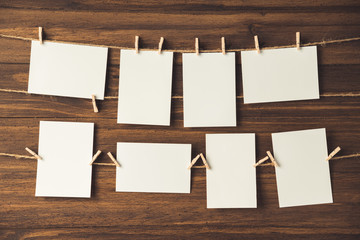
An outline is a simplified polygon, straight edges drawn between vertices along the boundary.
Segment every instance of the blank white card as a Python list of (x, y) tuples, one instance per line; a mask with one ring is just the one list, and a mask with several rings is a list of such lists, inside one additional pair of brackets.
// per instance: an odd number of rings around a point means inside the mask
[(210, 169), (206, 169), (207, 177), (207, 208), (257, 208), (256, 178), (256, 169), (252, 166), (256, 163), (255, 142), (255, 134), (206, 134), (206, 156)]
[(184, 118), (184, 127), (215, 127), (236, 126), (236, 109), (235, 68), (235, 53), (227, 53), (224, 55), (221, 53), (202, 53), (198, 55), (194, 53), (187, 53), (183, 55), (183, 74)]
[(279, 207), (286, 207), (307, 205), (329, 203), (333, 203), (329, 167), (329, 163), (326, 159), (328, 155), (326, 136), (326, 129), (318, 129), (298, 131), (275, 133), (272, 134), (272, 139), (274, 152), (274, 156), (280, 167), (275, 167), (279, 202)]
[(28, 89), (29, 93), (80, 98), (86, 98), (91, 99), (93, 94), (97, 99), (104, 100), (104, 95), (106, 74), (107, 58), (108, 48), (79, 45), (49, 42), (45, 41), (42, 45), (37, 41), (32, 41)]
[(44, 159), (38, 160), (36, 186), (36, 191), (35, 196), (42, 197), (67, 197), (90, 198), (91, 194), (91, 186), (92, 166), (88, 164), (92, 161), (93, 147), (93, 143), (94, 123), (64, 122), (40, 121), (39, 148), (38, 154)]
[(187, 169), (191, 161), (191, 144), (170, 144), (148, 143), (129, 143), (119, 142), (117, 145), (117, 159), (121, 166), (116, 168), (116, 192), (151, 192), (174, 193), (190, 193), (191, 170)]
[(131, 124), (164, 125), (169, 127), (170, 123), (171, 93), (172, 84), (172, 78), (173, 56), (173, 52), (163, 52), (160, 54), (156, 51), (141, 51), (137, 53), (133, 50), (121, 50), (120, 63), (119, 86), (118, 109), (118, 123)]
[(311, 46), (309, 47), (301, 47), (300, 51), (295, 48), (290, 48), (263, 50), (259, 53), (256, 51), (245, 51), (241, 52), (242, 73), (243, 85), (244, 103), (254, 103), (273, 102), (297, 100), (319, 99), (318, 69), (317, 62), (317, 46)]

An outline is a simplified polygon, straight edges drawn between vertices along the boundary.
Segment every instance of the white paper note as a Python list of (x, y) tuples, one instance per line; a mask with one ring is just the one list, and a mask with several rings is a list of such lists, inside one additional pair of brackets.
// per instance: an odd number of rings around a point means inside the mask
[(315, 99), (319, 99), (318, 69), (317, 62), (317, 46), (312, 46), (308, 47), (301, 47), (301, 51), (295, 48), (291, 48), (264, 50), (259, 54), (255, 51), (241, 51), (242, 73), (243, 85), (244, 103), (252, 103), (273, 102), (299, 100)]
[(327, 150), (326, 131), (323, 127), (322, 129), (318, 129), (277, 133), (273, 133), (272, 138), (274, 153), (274, 157), (280, 166), (275, 168), (279, 202), (279, 207), (286, 207), (307, 205), (329, 203), (333, 203), (329, 168), (329, 164), (326, 160), (328, 154)]
[(64, 122), (40, 121), (39, 148), (38, 154), (44, 159), (38, 160), (36, 186), (36, 191), (35, 196), (40, 197), (67, 197), (90, 198), (91, 194), (91, 186), (92, 166), (89, 165), (92, 159), (93, 151), (93, 143), (94, 123)]
[(104, 100), (104, 95), (108, 48), (79, 45), (49, 42), (45, 41), (42, 45), (37, 41), (32, 41), (28, 89), (28, 93), (81, 98), (86, 98), (91, 99), (92, 95), (96, 95), (96, 99)]
[(187, 169), (191, 162), (191, 144), (169, 144), (147, 143), (129, 143), (119, 142), (117, 145), (117, 159), (122, 167), (116, 167), (116, 192), (151, 192), (174, 193), (190, 193), (191, 170)]
[(137, 55), (134, 50), (121, 50), (120, 63), (119, 88), (118, 109), (118, 123), (133, 124), (162, 125), (169, 126), (170, 122), (171, 94), (172, 82), (173, 52), (163, 52), (160, 54), (156, 51), (140, 51)]
[(235, 78), (235, 53), (227, 53), (224, 55), (221, 53), (201, 53), (197, 55), (194, 53), (183, 54), (183, 74), (184, 118), (184, 127), (215, 127), (236, 126), (236, 97)]
[(256, 169), (252, 166), (256, 163), (255, 142), (255, 134), (206, 134), (206, 155), (208, 163), (211, 168), (206, 170), (207, 186), (207, 208), (257, 208), (256, 177)]

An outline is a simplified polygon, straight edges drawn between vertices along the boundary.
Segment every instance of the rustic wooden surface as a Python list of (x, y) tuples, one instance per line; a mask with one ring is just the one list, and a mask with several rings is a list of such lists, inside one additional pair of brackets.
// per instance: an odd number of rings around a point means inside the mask
[[(35, 198), (36, 161), (0, 157), (0, 239), (174, 239), (355, 239), (360, 237), (360, 171), (359, 158), (335, 160), (330, 163), (333, 190), (334, 204), (308, 206), (279, 209), (278, 204), (274, 168), (266, 167), (257, 169), (258, 209), (206, 209), (206, 181), (204, 168), (192, 170), (192, 192), (186, 194), (115, 193), (115, 167), (93, 166), (92, 199)], [(1, 0), (0, 5), (0, 33), (28, 37), (37, 37), (37, 26), (43, 26), (47, 39), (133, 47), (134, 35), (141, 35), (140, 47), (156, 48), (160, 37), (165, 37), (164, 48), (193, 49), (195, 37), (200, 37), (200, 49), (220, 49), (220, 37), (225, 36), (228, 48), (253, 47), (253, 35), (258, 34), (262, 46), (295, 44), (295, 31), (301, 31), (302, 42), (309, 42), (360, 36), (360, 1), (268, 1), (258, 0), (246, 2), (240, 1), (122, 1), (51, 1)], [(271, 150), (271, 132), (327, 127), (329, 152), (339, 145), (343, 148), (339, 155), (358, 153), (360, 149), (360, 97), (322, 96), (321, 100), (244, 105), (242, 97), (237, 100), (238, 128), (183, 128), (182, 98), (177, 98), (172, 101), (171, 127), (136, 126), (116, 124), (117, 102), (115, 98), (98, 102), (100, 113), (94, 114), (90, 100), (0, 92), (0, 152), (25, 154), (25, 145), (37, 151), (39, 120), (57, 120), (95, 122), (95, 150), (116, 152), (116, 141), (189, 143), (193, 144), (193, 156), (200, 152), (205, 152), (205, 133), (255, 132), (257, 137), (257, 159), (264, 157), (266, 150)], [(343, 94), (360, 92), (360, 41), (348, 43), (327, 45), (318, 49), (320, 86), (321, 94)], [(29, 66), (30, 42), (20, 40), (0, 39), (0, 88), (26, 90)], [(110, 49), (109, 54), (106, 91), (107, 96), (117, 96), (119, 69), (119, 50)], [(175, 54), (173, 96), (182, 96), (181, 54)], [(240, 58), (237, 54), (237, 95), (242, 95)], [(100, 162), (109, 162), (103, 153), (100, 157)]]

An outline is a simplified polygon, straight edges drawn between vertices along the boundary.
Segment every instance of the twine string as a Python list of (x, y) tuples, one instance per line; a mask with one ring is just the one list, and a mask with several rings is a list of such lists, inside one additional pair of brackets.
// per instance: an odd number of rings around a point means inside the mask
[(24, 155), (15, 154), (5, 153), (0, 153), (0, 157), (1, 156), (16, 157), (14, 158), (18, 159), (22, 158), (27, 159), (35, 159), (36, 161), (36, 157), (32, 156)]
[[(328, 93), (320, 94), (321, 97), (360, 97), (360, 92), (350, 92), (346, 93)], [(0, 87), (0, 92), (20, 93), (24, 94), (33, 95), (24, 90), (6, 89), (1, 89)], [(104, 99), (116, 99), (119, 97), (117, 96), (105, 96)], [(183, 97), (184, 96), (177, 95), (176, 96), (172, 96), (172, 99), (182, 99)], [(244, 97), (241, 95), (238, 96), (236, 96), (236, 98), (241, 99)]]
[[(15, 157), (17, 159), (22, 159), (20, 158), (27, 159), (32, 159), (36, 160), (36, 158), (32, 156), (24, 155), (15, 154), (5, 153), (0, 153), (0, 157), (1, 156)], [(351, 158), (360, 157), (360, 153), (356, 153), (354, 154), (346, 155), (342, 156), (338, 156), (331, 158), (334, 160), (338, 159), (342, 159)], [(92, 164), (101, 165), (114, 165), (116, 164), (110, 163), (94, 163)], [(257, 166), (273, 166), (272, 162), (267, 164), (261, 164)]]
[[(135, 47), (129, 47), (110, 45), (97, 44), (83, 43), (67, 41), (57, 40), (49, 40), (47, 39), (42, 41), (61, 43), (68, 43), (76, 45), (82, 45), (99, 47), (103, 47), (116, 49), (135, 50)], [(310, 46), (319, 45), (323, 46), (327, 44), (348, 42), (360, 40), (360, 37), (354, 37), (352, 38), (339, 39), (331, 40), (325, 40), (301, 44), (301, 46)], [(0, 34), (0, 37), (5, 38), (23, 40), (29, 41), (36, 40), (40, 39), (35, 38), (16, 36), (12, 35)], [(170, 52), (187, 53), (194, 53), (197, 51), (194, 49), (162, 49), (162, 51)], [(267, 47), (260, 48), (266, 50), (269, 49), (290, 48), (298, 46), (295, 44), (290, 44), (292, 45), (287, 45)], [(226, 49), (227, 52), (235, 52), (246, 51), (257, 50), (254, 48), (235, 48), (233, 49)], [(202, 50), (201, 52), (207, 53), (216, 52), (222, 52), (222, 49), (216, 49), (214, 50)], [(158, 48), (141, 48), (142, 51), (158, 51)]]

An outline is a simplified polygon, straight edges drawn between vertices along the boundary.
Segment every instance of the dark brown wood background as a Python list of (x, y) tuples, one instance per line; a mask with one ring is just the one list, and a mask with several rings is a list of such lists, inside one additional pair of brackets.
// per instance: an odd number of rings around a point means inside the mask
[[(192, 192), (187, 194), (115, 193), (115, 167), (93, 166), (92, 199), (35, 198), (36, 161), (0, 157), (0, 239), (79, 239), (83, 238), (102, 239), (297, 239), (355, 239), (360, 237), (360, 171), (359, 158), (335, 160), (330, 163), (333, 190), (334, 204), (298, 207), (279, 209), (274, 170), (270, 167), (257, 168), (258, 209), (206, 209), (206, 181), (204, 169), (192, 169)], [(0, 0), (0, 33), (37, 38), (37, 26), (43, 26), (47, 39), (133, 47), (135, 34), (141, 36), (141, 47), (156, 48), (160, 37), (165, 37), (164, 49), (193, 49), (195, 37), (200, 37), (201, 49), (220, 49), (220, 37), (225, 36), (228, 48), (253, 47), (253, 35), (258, 34), (262, 46), (295, 44), (295, 31), (300, 31), (303, 42), (320, 41), (324, 39), (339, 39), (360, 36), (360, 2), (332, 0), (326, 1), (205, 1), (96, 1), (54, 1)], [(257, 139), (257, 158), (265, 157), (265, 150), (272, 150), (270, 133), (275, 132), (326, 127), (329, 151), (340, 145), (343, 149), (339, 155), (348, 155), (360, 152), (360, 97), (338, 96), (322, 96), (321, 100), (244, 105), (242, 97), (237, 100), (238, 128), (183, 128), (183, 103), (181, 98), (172, 99), (171, 127), (120, 125), (116, 123), (117, 101), (113, 99), (98, 102), (100, 113), (93, 113), (90, 100), (0, 92), (0, 152), (25, 154), (25, 145), (37, 151), (39, 120), (50, 120), (96, 122), (94, 149), (116, 153), (116, 141), (190, 143), (193, 147), (193, 156), (200, 152), (205, 152), (205, 133), (240, 133), (255, 132)], [(318, 47), (320, 89), (322, 94), (360, 93), (360, 41)], [(31, 42), (0, 38), (0, 88), (27, 90), (27, 85)], [(117, 96), (119, 71), (119, 50), (109, 49), (106, 96)], [(182, 65), (181, 54), (175, 54), (173, 90), (173, 96), (182, 96)], [(238, 53), (237, 58), (237, 95), (242, 95), (240, 57)], [(100, 162), (109, 162), (103, 153), (100, 158)]]

